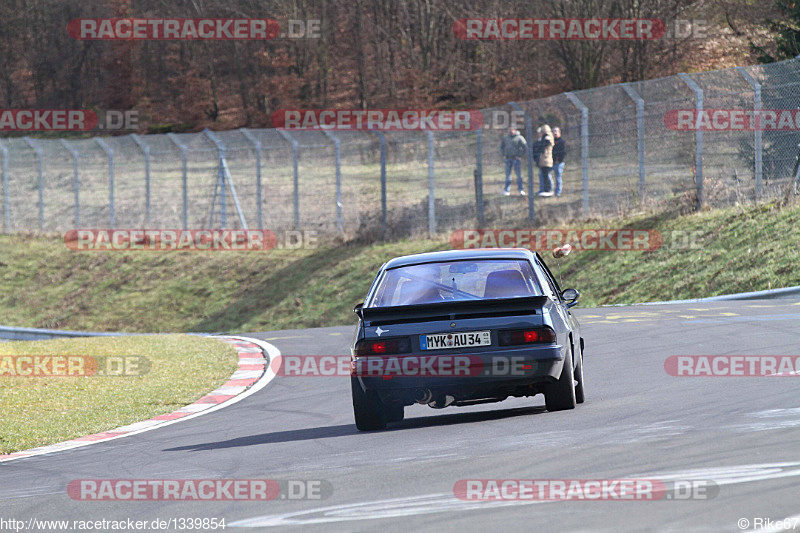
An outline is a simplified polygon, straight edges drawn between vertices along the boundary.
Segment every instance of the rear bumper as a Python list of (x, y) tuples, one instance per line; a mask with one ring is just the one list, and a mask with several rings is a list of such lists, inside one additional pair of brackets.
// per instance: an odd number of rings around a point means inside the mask
[(434, 370), (426, 372), (392, 373), (388, 375), (358, 375), (357, 380), (363, 390), (374, 390), (383, 400), (413, 402), (414, 392), (420, 389), (430, 390), (435, 394), (448, 394), (460, 399), (470, 399), (522, 395), (526, 390), (532, 395), (540, 391), (541, 385), (557, 381), (563, 367), (562, 345), (544, 345), (540, 346), (517, 346), (491, 352), (467, 353), (432, 353), (397, 356), (388, 356), (380, 358), (389, 366), (389, 359), (397, 359), (396, 364), (401, 364), (404, 357), (459, 357), (468, 358), (469, 374), (453, 372), (437, 372), (438, 368), (434, 364)]

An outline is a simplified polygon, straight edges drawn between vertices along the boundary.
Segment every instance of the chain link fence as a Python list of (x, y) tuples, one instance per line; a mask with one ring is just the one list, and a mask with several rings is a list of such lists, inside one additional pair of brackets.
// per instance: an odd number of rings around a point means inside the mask
[[(282, 131), (271, 129), (156, 135), (133, 135), (85, 139), (0, 138), (2, 165), (2, 220), (5, 233), (24, 231), (63, 232), (75, 228), (264, 228), (279, 231), (295, 229), (376, 239), (508, 223), (547, 225), (555, 218), (617, 215), (642, 206), (723, 206), (798, 192), (800, 123), (800, 59), (773, 64), (706, 72), (574, 92), (482, 110), (486, 127), (487, 116), (523, 113), (529, 150), (541, 123), (560, 127), (568, 148), (561, 198), (537, 198), (538, 174), (530, 152), (522, 164), (529, 197), (503, 197), (504, 163), (498, 148), (504, 128), (465, 132)], [(761, 128), (669, 129), (667, 117), (679, 110), (717, 110), (790, 110), (796, 122)]]

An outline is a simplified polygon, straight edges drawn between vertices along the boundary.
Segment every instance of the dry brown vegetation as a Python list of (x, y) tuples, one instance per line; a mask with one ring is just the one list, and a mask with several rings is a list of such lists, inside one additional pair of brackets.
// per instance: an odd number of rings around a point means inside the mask
[[(748, 42), (771, 43), (764, 19), (775, 15), (771, 2), (745, 0), (553, 0), (448, 2), (439, 0), (92, 0), (7, 0), (0, 7), (0, 108), (81, 108), (139, 110), (141, 124), (154, 132), (268, 126), (271, 113), (284, 108), (483, 107), (535, 98), (570, 90), (755, 62)], [(263, 41), (78, 41), (69, 37), (65, 27), (71, 19), (88, 17), (190, 18), (203, 17), (272, 18), (283, 22), (287, 19), (320, 20), (320, 37)], [(667, 38), (649, 42), (615, 41), (465, 41), (454, 37), (453, 21), (471, 17), (586, 17), (661, 18), (669, 26), (676, 20), (703, 20), (709, 28), (700, 38)]]

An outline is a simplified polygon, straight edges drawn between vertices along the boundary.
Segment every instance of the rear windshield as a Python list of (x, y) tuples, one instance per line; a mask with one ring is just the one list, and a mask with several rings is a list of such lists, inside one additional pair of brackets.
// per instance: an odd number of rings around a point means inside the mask
[(447, 301), (475, 300), (520, 297), (542, 295), (541, 289), (535, 280), (530, 262), (523, 260), (478, 260), (476, 261), (461, 261), (421, 264), (387, 270), (378, 285), (368, 307), (384, 307), (404, 305), (426, 304)]

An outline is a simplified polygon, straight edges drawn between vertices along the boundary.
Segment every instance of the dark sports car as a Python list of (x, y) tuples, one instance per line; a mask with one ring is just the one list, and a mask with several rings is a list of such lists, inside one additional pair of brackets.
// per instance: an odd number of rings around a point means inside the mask
[(381, 267), (363, 303), (353, 309), (360, 319), (352, 348), (351, 383), (355, 421), (359, 430), (384, 429), (387, 422), (402, 421), (405, 407), (417, 403), (436, 408), (502, 401), (510, 396), (521, 397), (544, 393), (547, 411), (571, 409), (584, 400), (583, 369), (583, 342), (577, 321), (570, 311), (580, 295), (576, 289), (562, 290), (539, 254), (526, 249), (483, 249), (436, 252), (394, 258)]

